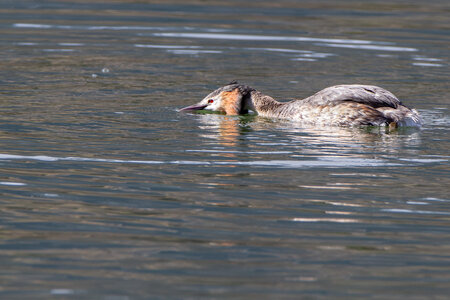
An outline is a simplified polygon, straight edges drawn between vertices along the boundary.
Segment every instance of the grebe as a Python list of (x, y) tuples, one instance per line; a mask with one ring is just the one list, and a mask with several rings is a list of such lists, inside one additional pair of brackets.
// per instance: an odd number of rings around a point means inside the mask
[(206, 110), (219, 111), (229, 115), (247, 114), (249, 110), (256, 112), (259, 116), (293, 120), (313, 125), (352, 126), (370, 125), (375, 126), (381, 126), (388, 125), (391, 129), (400, 126), (411, 126), (420, 127), (422, 122), (418, 112), (405, 106), (390, 92), (380, 87), (368, 85), (337, 85), (326, 88), (307, 98), (293, 100), (289, 102), (281, 103), (266, 95), (246, 85), (234, 81), (216, 90), (211, 93), (198, 103), (181, 109), (181, 111), (194, 110)]

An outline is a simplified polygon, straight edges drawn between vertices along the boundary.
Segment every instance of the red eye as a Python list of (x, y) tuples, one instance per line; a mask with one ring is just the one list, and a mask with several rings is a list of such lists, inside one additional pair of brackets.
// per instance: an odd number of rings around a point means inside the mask
[(208, 100), (208, 104), (212, 104), (214, 101), (215, 100), (212, 99)]

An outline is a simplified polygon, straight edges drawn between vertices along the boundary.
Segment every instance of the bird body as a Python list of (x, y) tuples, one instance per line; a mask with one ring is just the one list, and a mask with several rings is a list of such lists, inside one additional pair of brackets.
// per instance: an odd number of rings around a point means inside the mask
[(342, 126), (360, 126), (364, 125), (381, 126), (387, 125), (392, 126), (420, 126), (422, 122), (420, 117), (416, 110), (407, 108), (390, 92), (380, 87), (368, 85), (339, 85), (326, 88), (309, 97), (282, 103), (246, 85), (233, 82), (212, 92), (197, 104), (186, 107), (181, 110), (196, 110), (203, 109), (223, 112), (229, 115), (235, 115), (244, 114), (251, 110), (264, 117), (286, 119), (313, 125)]

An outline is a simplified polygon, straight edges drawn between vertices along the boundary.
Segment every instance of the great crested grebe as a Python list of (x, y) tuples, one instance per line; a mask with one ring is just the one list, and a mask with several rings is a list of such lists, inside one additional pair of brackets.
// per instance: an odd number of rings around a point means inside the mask
[(216, 90), (211, 93), (198, 103), (181, 109), (181, 111), (196, 110), (209, 110), (223, 112), (228, 115), (246, 114), (250, 110), (256, 112), (259, 116), (285, 119), (302, 122), (313, 125), (348, 126), (359, 126), (364, 125), (381, 126), (388, 125), (391, 129), (400, 126), (412, 126), (419, 127), (422, 122), (418, 112), (405, 106), (390, 92), (380, 87), (368, 85), (337, 85), (326, 88), (307, 98), (293, 100), (289, 102), (281, 103), (266, 95), (246, 85), (234, 81)]

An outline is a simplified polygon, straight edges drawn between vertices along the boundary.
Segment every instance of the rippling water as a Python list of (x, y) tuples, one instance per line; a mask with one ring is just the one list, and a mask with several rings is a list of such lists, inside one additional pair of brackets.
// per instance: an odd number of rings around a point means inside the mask
[[(446, 299), (450, 293), (449, 100), (448, 18), (450, 7), (447, 1), (419, 2), (298, 1), (260, 1), (244, 4), (238, 1), (145, 2), (133, 1), (18, 1), (0, 2), (0, 130), (1, 138), (0, 161), (0, 298), (5, 299), (196, 299), (200, 298), (291, 299)], [(376, 84), (387, 88), (422, 115), (426, 124), (421, 130), (403, 129), (388, 133), (381, 129), (306, 128), (294, 123), (257, 117), (180, 113), (176, 109), (194, 103), (234, 78), (278, 99), (302, 98), (330, 85), (346, 83)]]

